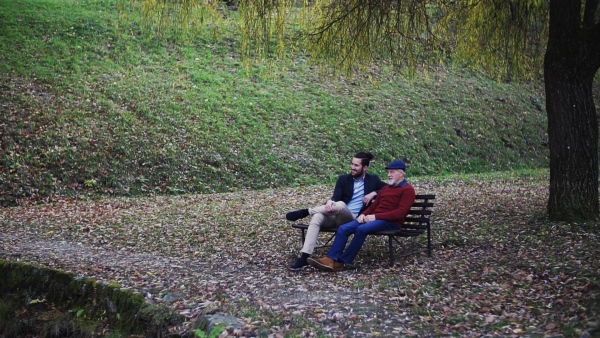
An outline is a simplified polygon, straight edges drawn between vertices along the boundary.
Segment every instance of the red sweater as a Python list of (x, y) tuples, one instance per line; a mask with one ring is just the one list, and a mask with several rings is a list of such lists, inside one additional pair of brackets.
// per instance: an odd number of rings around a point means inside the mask
[(387, 186), (381, 189), (373, 203), (360, 214), (369, 215), (374, 213), (376, 220), (383, 220), (395, 222), (401, 228), (406, 216), (415, 200), (415, 190), (408, 182), (404, 187), (398, 186)]

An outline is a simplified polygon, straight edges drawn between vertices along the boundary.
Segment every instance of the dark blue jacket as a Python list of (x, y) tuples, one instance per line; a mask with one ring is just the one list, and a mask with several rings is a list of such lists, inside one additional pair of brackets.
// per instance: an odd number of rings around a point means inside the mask
[[(338, 177), (331, 200), (334, 201), (342, 201), (347, 204), (349, 203), (353, 196), (354, 182), (353, 178), (351, 174), (346, 174)], [(385, 184), (377, 175), (373, 175), (366, 173), (364, 180), (364, 194), (366, 195), (374, 191), (378, 191), (388, 184)], [(361, 211), (367, 206), (362, 206)]]

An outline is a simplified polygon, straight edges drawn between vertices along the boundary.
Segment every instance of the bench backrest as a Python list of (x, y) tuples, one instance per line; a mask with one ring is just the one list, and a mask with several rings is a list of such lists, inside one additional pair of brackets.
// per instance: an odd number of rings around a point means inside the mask
[(431, 201), (435, 199), (435, 194), (422, 194), (420, 195), (416, 195), (415, 200), (412, 207), (407, 216), (404, 223), (403, 228), (422, 229), (427, 229), (430, 224), (430, 217), (432, 213), (431, 209), (435, 204)]

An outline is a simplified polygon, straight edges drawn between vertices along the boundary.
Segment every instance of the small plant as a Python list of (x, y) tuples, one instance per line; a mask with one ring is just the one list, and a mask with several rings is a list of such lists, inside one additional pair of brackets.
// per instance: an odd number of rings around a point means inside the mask
[(84, 182), (84, 186), (87, 188), (93, 188), (97, 185), (97, 181), (94, 179), (89, 179), (91, 180), (87, 180)]
[(199, 329), (197, 329), (193, 331), (197, 338), (215, 338), (220, 336), (220, 335), (225, 329), (224, 325), (218, 325), (212, 329), (208, 335), (203, 330)]

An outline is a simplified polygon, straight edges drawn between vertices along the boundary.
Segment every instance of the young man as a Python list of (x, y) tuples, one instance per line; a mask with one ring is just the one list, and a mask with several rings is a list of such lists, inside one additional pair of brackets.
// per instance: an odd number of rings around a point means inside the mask
[(350, 173), (338, 177), (334, 190), (333, 195), (324, 205), (307, 209), (302, 209), (290, 212), (286, 214), (286, 218), (291, 221), (296, 221), (310, 215), (312, 216), (309, 225), (302, 250), (301, 255), (295, 263), (290, 266), (290, 270), (298, 270), (308, 265), (308, 259), (314, 250), (318, 236), (321, 227), (330, 227), (339, 226), (355, 219), (356, 217), (369, 203), (386, 184), (377, 175), (373, 175), (366, 173), (371, 160), (373, 159), (373, 155), (368, 152), (360, 152), (356, 154), (352, 160)]
[[(308, 258), (308, 263), (315, 268), (325, 271), (342, 271), (345, 264), (352, 263), (362, 246), (368, 234), (380, 231), (399, 229), (404, 222), (406, 216), (415, 200), (415, 190), (405, 179), (406, 164), (400, 160), (396, 160), (386, 166), (389, 185), (381, 189), (375, 201), (354, 220), (339, 227), (332, 245), (326, 257), (318, 259)], [(348, 238), (352, 234), (354, 235), (348, 247), (345, 248)]]

